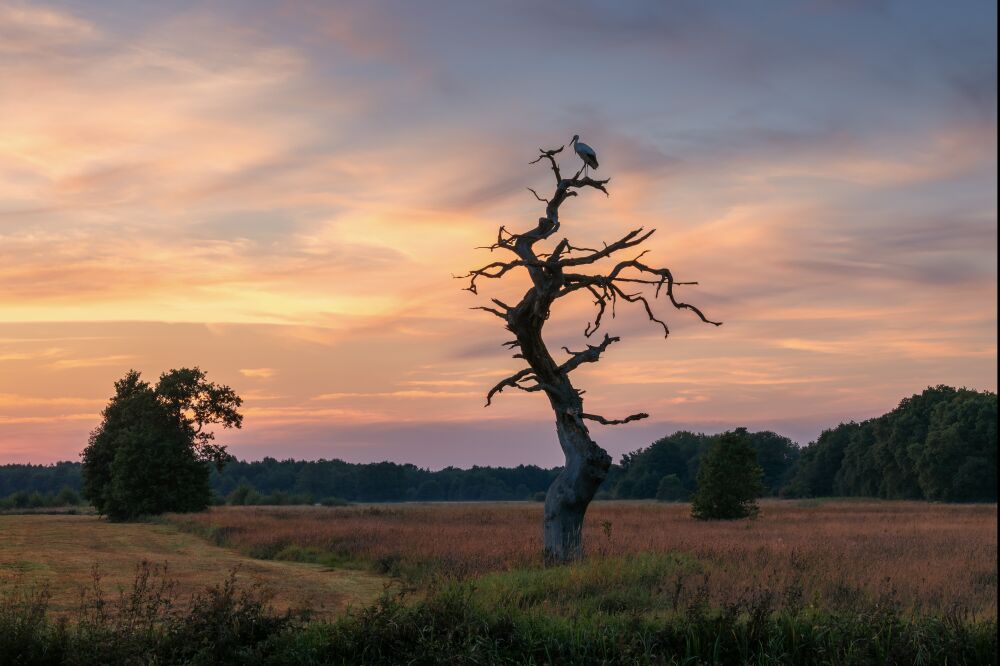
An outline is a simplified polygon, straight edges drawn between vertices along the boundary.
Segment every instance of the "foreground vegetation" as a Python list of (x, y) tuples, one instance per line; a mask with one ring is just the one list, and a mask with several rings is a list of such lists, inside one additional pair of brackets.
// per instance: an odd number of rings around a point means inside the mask
[[(98, 594), (85, 598), (72, 622), (54, 621), (47, 611), (45, 592), (17, 591), (0, 594), (0, 655), (9, 663), (58, 664), (156, 663), (161, 664), (646, 664), (737, 663), (778, 664), (987, 664), (996, 662), (996, 622), (959, 616), (911, 617), (890, 606), (865, 606), (840, 615), (808, 609), (775, 611), (766, 596), (753, 595), (717, 611), (702, 603), (662, 617), (636, 613), (626, 606), (585, 603), (568, 614), (554, 612), (546, 601), (553, 593), (588, 601), (603, 598), (601, 572), (586, 566), (542, 571), (532, 580), (494, 578), (483, 591), (469, 584), (451, 583), (410, 604), (398, 596), (386, 596), (373, 606), (328, 623), (308, 623), (308, 614), (273, 611), (259, 587), (239, 588), (231, 578), (180, 606), (162, 582), (141, 569), (132, 588), (110, 605)], [(637, 576), (630, 584), (642, 583), (641, 566), (625, 568), (618, 578)]]
[[(21, 537), (0, 541), (0, 572), (16, 572), (0, 578), (0, 663), (77, 664), (149, 663), (242, 664), (700, 664), (996, 664), (997, 537), (995, 505), (935, 505), (914, 502), (764, 501), (756, 520), (710, 523), (692, 520), (687, 504), (600, 502), (593, 505), (587, 527), (588, 561), (570, 566), (543, 568), (537, 534), (541, 507), (535, 504), (389, 505), (358, 507), (221, 507), (202, 514), (175, 514), (157, 523), (110, 523), (92, 516), (0, 516), (0, 530)], [(305, 612), (306, 597), (288, 594), (326, 584), (340, 576), (374, 581), (345, 614), (341, 603)], [(97, 556), (110, 575), (94, 579), (88, 564)], [(254, 566), (280, 568), (268, 576), (247, 575)], [(169, 570), (134, 561), (170, 559)], [(378, 572), (391, 575), (396, 582), (385, 587)], [(240, 573), (227, 576), (225, 567), (236, 563)], [(177, 528), (209, 537), (211, 544)]]

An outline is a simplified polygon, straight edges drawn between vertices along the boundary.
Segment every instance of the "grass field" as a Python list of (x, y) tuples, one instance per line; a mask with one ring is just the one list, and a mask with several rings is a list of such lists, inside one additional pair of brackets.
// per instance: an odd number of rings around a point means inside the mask
[(274, 593), (274, 604), (279, 608), (308, 606), (323, 614), (340, 613), (350, 605), (359, 606), (370, 604), (383, 590), (386, 579), (373, 573), (357, 570), (331, 569), (313, 564), (271, 561), (250, 558), (232, 550), (216, 546), (167, 524), (113, 523), (87, 515), (2, 515), (0, 519), (0, 587), (13, 584), (46, 585), (52, 593), (52, 610), (59, 613), (73, 610), (80, 602), (81, 591), (92, 588), (94, 566), (98, 568), (106, 593), (131, 587), (139, 565), (144, 561), (167, 568), (167, 577), (176, 584), (177, 597), (184, 598), (224, 580), (231, 570), (238, 567), (237, 579), (247, 582), (258, 582)]
[[(997, 506), (860, 501), (763, 502), (761, 518), (750, 521), (702, 523), (689, 519), (687, 505), (613, 502), (595, 504), (587, 516), (588, 560), (568, 566), (542, 567), (540, 548), (541, 506), (534, 504), (388, 505), (345, 507), (222, 507), (200, 514), (172, 515), (152, 523), (112, 524), (92, 516), (0, 516), (0, 663), (90, 664), (572, 664), (996, 664)], [(72, 608), (96, 561), (124, 601), (110, 615), (91, 606), (73, 615)], [(141, 561), (166, 562), (181, 595), (199, 595), (188, 604), (169, 604), (135, 572)], [(223, 582), (236, 564), (244, 585), (257, 580), (274, 592), (277, 609)], [(312, 604), (319, 615), (282, 615), (280, 609)], [(47, 582), (55, 598), (23, 593), (27, 586)]]
[[(592, 559), (617, 561), (640, 555), (648, 557), (669, 556), (674, 564), (662, 567), (662, 576), (652, 582), (672, 606), (683, 606), (700, 594), (715, 608), (751, 594), (775, 594), (777, 605), (804, 604), (832, 610), (852, 608), (860, 601), (891, 603), (917, 613), (965, 612), (980, 617), (997, 615), (997, 505), (952, 505), (912, 502), (842, 501), (764, 501), (758, 520), (704, 523), (690, 518), (688, 505), (645, 502), (596, 502), (588, 513), (585, 538)], [(541, 567), (540, 504), (511, 504), (401, 505), (331, 508), (307, 507), (265, 508), (227, 507), (200, 514), (171, 516), (169, 521), (254, 557), (360, 566), (399, 576), (418, 586), (438, 576), (461, 579)]]

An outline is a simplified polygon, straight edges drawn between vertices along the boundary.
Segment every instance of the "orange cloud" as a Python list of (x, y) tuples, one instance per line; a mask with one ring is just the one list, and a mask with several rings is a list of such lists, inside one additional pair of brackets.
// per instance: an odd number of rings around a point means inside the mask
[[(555, 26), (545, 40), (599, 78), (581, 81), (522, 38), (517, 54), (503, 50), (536, 26), (491, 18), (487, 6), (442, 16), (432, 8), (338, 8), (302, 2), (238, 16), (222, 7), (194, 8), (154, 17), (123, 6), (119, 22), (85, 4), (69, 10), (29, 3), (0, 6), (0, 90), (0, 174), (0, 458), (45, 450), (48, 458), (75, 456), (122, 372), (133, 366), (151, 378), (172, 367), (198, 365), (247, 398), (245, 431), (229, 434), (237, 452), (308, 430), (319, 452), (341, 445), (324, 428), (350, 428), (356, 446), (402, 422), (432, 433), (437, 423), (453, 424), (474, 441), (480, 421), (499, 428), (526, 421), (548, 427), (551, 417), (542, 396), (507, 392), (484, 410), (485, 391), (521, 366), (501, 344), (510, 337), (497, 319), (470, 309), (492, 296), (515, 302), (529, 285), (524, 272), (484, 284), (478, 299), (452, 276), (501, 257), (485, 249), (501, 224), (515, 230), (533, 225), (543, 209), (526, 188), (551, 189), (552, 171), (528, 163), (538, 145), (558, 145), (578, 130), (598, 148), (611, 197), (587, 193), (564, 204), (559, 235), (594, 248), (640, 226), (657, 229), (645, 258), (699, 284), (677, 292), (726, 324), (712, 329), (658, 300), (654, 305), (673, 331), (667, 341), (640, 308), (622, 303), (604, 329), (622, 337), (598, 366), (580, 368), (575, 379), (596, 412), (651, 411), (658, 423), (779, 423), (808, 414), (814, 431), (835, 417), (875, 414), (930, 383), (996, 388), (996, 188), (995, 74), (984, 77), (987, 115), (965, 97), (946, 92), (969, 77), (935, 71), (927, 53), (867, 43), (871, 63), (907, 55), (892, 90), (854, 70), (835, 93), (798, 79), (806, 74), (827, 82), (841, 63), (785, 57), (766, 63), (767, 81), (755, 80), (743, 56), (810, 40), (769, 39), (778, 27), (735, 12), (767, 45), (704, 37), (711, 51), (676, 43), (651, 21), (648, 34), (631, 35), (612, 19)], [(580, 348), (594, 306), (584, 294), (560, 302), (545, 328), (550, 348)], [(581, 40), (579, 30), (614, 31), (614, 39)], [(613, 78), (610, 62), (635, 73)], [(463, 59), (453, 58), (454, 40), (463, 41)]]

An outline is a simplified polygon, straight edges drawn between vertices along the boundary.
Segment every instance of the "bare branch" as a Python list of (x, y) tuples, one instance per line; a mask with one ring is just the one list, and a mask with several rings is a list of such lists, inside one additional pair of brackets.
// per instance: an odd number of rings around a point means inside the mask
[(563, 347), (567, 354), (571, 354), (571, 358), (558, 367), (560, 371), (568, 374), (584, 363), (590, 363), (597, 362), (602, 354), (610, 344), (620, 341), (619, 337), (611, 337), (605, 333), (604, 340), (598, 345), (588, 345), (586, 350), (578, 352), (572, 352), (568, 348)]
[(642, 243), (655, 233), (655, 228), (643, 234), (643, 228), (639, 228), (631, 231), (622, 238), (599, 251), (595, 251), (590, 255), (579, 257), (568, 258), (561, 261), (561, 266), (574, 266), (593, 263), (610, 255), (621, 250), (636, 246)]
[(557, 184), (562, 181), (560, 170), (554, 156), (564, 150), (565, 144), (557, 149), (549, 150), (539, 148), (540, 156), (528, 164), (533, 164), (537, 163), (543, 159), (547, 159), (551, 162), (551, 167), (555, 175)]
[(630, 415), (622, 419), (608, 419), (603, 416), (585, 413), (581, 413), (580, 418), (595, 421), (604, 425), (618, 425), (627, 423), (638, 420), (644, 419), (649, 417), (649, 415), (645, 413), (638, 413)]
[(484, 306), (475, 306), (470, 308), (474, 310), (482, 310), (490, 313), (495, 315), (500, 318), (506, 321), (507, 317), (505, 313), (490, 307)]
[[(679, 301), (676, 297), (673, 289), (677, 284), (689, 285), (698, 283), (686, 282), (674, 282), (671, 270), (664, 268), (653, 268), (641, 262), (636, 259), (619, 262), (607, 275), (591, 275), (572, 273), (562, 273), (563, 286), (555, 297), (560, 298), (580, 289), (587, 288), (594, 296), (598, 311), (595, 321), (587, 325), (584, 332), (587, 337), (593, 334), (599, 327), (608, 302), (612, 304), (612, 317), (614, 317), (614, 306), (618, 296), (631, 303), (641, 303), (650, 321), (661, 325), (664, 330), (665, 337), (669, 335), (669, 326), (655, 315), (646, 296), (641, 293), (626, 293), (618, 284), (623, 283), (634, 283), (646, 285), (655, 285), (654, 299), (663, 290), (673, 306), (677, 309), (685, 309), (693, 311), (703, 322), (718, 326), (722, 323), (708, 319), (700, 309), (695, 306)], [(621, 272), (630, 269), (658, 277), (654, 281), (640, 278), (623, 277)], [(560, 264), (565, 265), (568, 260), (563, 260)]]
[[(514, 247), (514, 243), (519, 235), (510, 233), (504, 226), (498, 228), (497, 241), (491, 245), (487, 246), (478, 246), (474, 249), (484, 249), (492, 251), (498, 249), (505, 249), (513, 251)], [(504, 236), (506, 234), (506, 239)]]
[(560, 182), (560, 187), (565, 183), (565, 188), (576, 188), (591, 187), (599, 190), (603, 192), (608, 196), (610, 196), (605, 186), (610, 180), (610, 178), (601, 180), (597, 180), (587, 177), (580, 178), (581, 169), (572, 179)]
[(645, 310), (650, 321), (661, 325), (665, 333), (664, 337), (668, 337), (670, 332), (669, 328), (665, 322), (659, 319), (654, 315), (648, 302), (644, 296), (640, 294), (628, 294), (612, 283), (611, 290), (625, 300), (631, 303), (641, 302)]
[(533, 188), (529, 187), (527, 189), (534, 195), (536, 199), (544, 203), (549, 203), (549, 199), (544, 198), (539, 195)]
[(619, 273), (628, 268), (633, 268), (639, 271), (659, 276), (660, 280), (655, 291), (658, 297), (661, 288), (665, 287), (667, 295), (674, 307), (678, 309), (687, 309), (692, 311), (704, 322), (720, 327), (723, 323), (708, 319), (699, 308), (690, 304), (678, 301), (672, 291), (675, 284), (671, 271), (666, 268), (652, 268), (636, 260), (620, 262), (608, 275), (608, 280), (617, 281)]
[(540, 261), (526, 261), (518, 259), (507, 262), (497, 261), (486, 265), (478, 269), (474, 269), (463, 275), (452, 276), (456, 279), (461, 279), (470, 278), (470, 285), (463, 289), (478, 295), (478, 288), (476, 284), (476, 280), (481, 277), (492, 279), (498, 279), (504, 276), (508, 272), (513, 269), (520, 266), (533, 266), (544, 267), (546, 264)]
[[(524, 391), (531, 392), (542, 390), (543, 387), (539, 384), (531, 368), (525, 368), (517, 373), (500, 381), (487, 394), (486, 406), (490, 406), (493, 396), (500, 392), (507, 387), (513, 387)], [(536, 380), (536, 384), (525, 386), (519, 382)]]

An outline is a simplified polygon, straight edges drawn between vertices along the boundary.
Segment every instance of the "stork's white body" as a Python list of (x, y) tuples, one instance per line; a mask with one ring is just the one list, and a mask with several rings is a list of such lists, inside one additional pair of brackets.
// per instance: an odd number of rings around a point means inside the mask
[(576, 153), (584, 163), (585, 174), (588, 168), (592, 168), (597, 169), (599, 165), (598, 162), (596, 152), (592, 147), (587, 144), (580, 142), (578, 134), (573, 136), (572, 143)]

